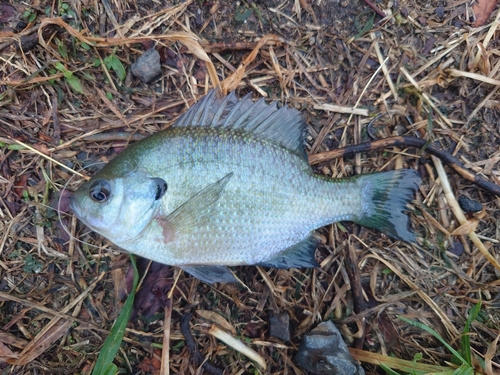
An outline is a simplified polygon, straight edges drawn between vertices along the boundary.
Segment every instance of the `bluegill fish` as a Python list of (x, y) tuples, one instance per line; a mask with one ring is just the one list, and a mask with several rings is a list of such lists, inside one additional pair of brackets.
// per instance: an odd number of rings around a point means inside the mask
[(268, 105), (262, 99), (254, 103), (248, 95), (239, 101), (234, 93), (223, 97), (218, 90), (214, 90), (191, 108), (169, 128), (146, 138), (128, 147), (74, 193), (70, 205), (76, 216), (90, 228), (125, 250), (161, 263), (180, 267), (206, 282), (233, 281), (234, 277), (226, 266), (258, 265), (282, 268), (316, 267), (314, 230), (331, 223), (346, 220), (379, 230), (396, 239), (411, 242), (416, 239), (409, 229), (409, 218), (404, 212), (421, 179), (416, 171), (407, 169), (337, 179), (315, 174), (308, 163), (303, 144), (305, 123), (299, 111), (285, 106), (278, 109), (276, 104)]

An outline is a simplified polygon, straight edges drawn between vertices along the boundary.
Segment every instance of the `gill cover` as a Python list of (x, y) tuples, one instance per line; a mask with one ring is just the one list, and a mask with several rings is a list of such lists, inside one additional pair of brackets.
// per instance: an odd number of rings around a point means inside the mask
[(168, 185), (163, 179), (150, 176), (147, 172), (135, 171), (129, 173), (122, 177), (107, 178), (99, 174), (81, 186), (74, 194), (71, 200), (71, 208), (77, 217), (93, 230), (101, 234), (118, 245), (137, 238), (153, 219), (160, 209), (161, 201), (168, 189)]

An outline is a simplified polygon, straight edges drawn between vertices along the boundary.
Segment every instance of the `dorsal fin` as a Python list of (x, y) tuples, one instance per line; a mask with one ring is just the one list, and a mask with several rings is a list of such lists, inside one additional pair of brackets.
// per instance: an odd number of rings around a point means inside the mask
[(276, 102), (267, 106), (263, 98), (255, 103), (251, 99), (251, 94), (247, 94), (243, 99), (239, 100), (234, 92), (224, 97), (218, 88), (211, 91), (177, 120), (172, 126), (177, 127), (198, 126), (225, 127), (245, 130), (264, 139), (274, 141), (307, 160), (303, 144), (303, 139), (305, 128), (305, 123), (300, 112), (295, 109), (285, 106), (278, 109)]

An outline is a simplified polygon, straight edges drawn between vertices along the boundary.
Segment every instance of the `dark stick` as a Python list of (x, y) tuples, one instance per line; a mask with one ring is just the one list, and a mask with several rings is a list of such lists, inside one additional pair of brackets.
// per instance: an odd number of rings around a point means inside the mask
[[(346, 256), (345, 268), (350, 282), (353, 300), (353, 308), (355, 313), (358, 314), (366, 310), (366, 304), (363, 296), (360, 271), (358, 267), (358, 260), (356, 251), (350, 240), (347, 243), (345, 252)], [(365, 341), (366, 323), (365, 319), (359, 318), (363, 337), (356, 338), (353, 346), (359, 349), (363, 347)]]
[(312, 165), (345, 156), (349, 156), (358, 153), (377, 150), (389, 147), (412, 147), (423, 148), (426, 152), (439, 158), (463, 177), (490, 193), (500, 196), (500, 186), (487, 180), (471, 171), (467, 170), (463, 164), (454, 156), (443, 150), (437, 145), (433, 143), (429, 144), (425, 140), (408, 136), (396, 136), (363, 143), (309, 156), (309, 161)]
[(387, 17), (386, 16), (386, 14), (382, 11), (370, 0), (364, 0), (366, 4), (380, 16), (383, 18)]
[(195, 365), (198, 366), (202, 363), (202, 367), (210, 374), (215, 375), (223, 375), (223, 370), (216, 367), (208, 362), (203, 362), (203, 357), (198, 351), (193, 337), (191, 333), (189, 323), (192, 317), (192, 313), (188, 313), (183, 315), (180, 322), (180, 327), (186, 341), (186, 345), (187, 345), (194, 359)]

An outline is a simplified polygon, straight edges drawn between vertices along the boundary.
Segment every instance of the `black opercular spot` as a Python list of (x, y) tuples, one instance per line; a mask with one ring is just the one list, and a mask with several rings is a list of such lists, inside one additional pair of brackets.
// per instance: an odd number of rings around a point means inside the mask
[(168, 186), (166, 182), (163, 179), (159, 178), (153, 178), (152, 180), (156, 183), (156, 187), (155, 200), (158, 200), (163, 197), (167, 190)]
[(89, 194), (90, 198), (96, 202), (102, 203), (104, 202), (110, 197), (111, 193), (111, 187), (108, 181), (107, 181), (103, 179), (96, 179), (91, 185), (89, 189)]

